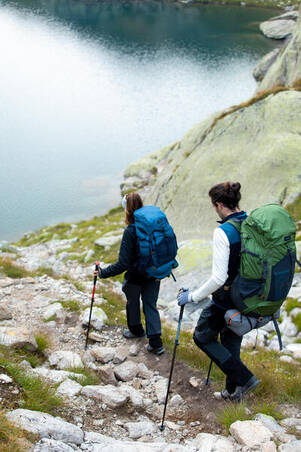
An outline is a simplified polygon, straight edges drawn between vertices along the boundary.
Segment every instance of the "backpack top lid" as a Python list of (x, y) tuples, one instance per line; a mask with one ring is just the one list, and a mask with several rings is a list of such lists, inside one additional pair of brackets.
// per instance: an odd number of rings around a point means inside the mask
[(156, 206), (148, 205), (134, 211), (134, 216), (136, 227), (138, 224), (140, 229), (141, 227), (146, 233), (150, 234), (156, 229), (161, 228), (167, 221), (166, 215), (162, 212), (160, 208)]
[(264, 236), (265, 240), (276, 241), (286, 236), (288, 241), (294, 238), (294, 234), (296, 233), (296, 226), (291, 216), (283, 207), (278, 204), (268, 204), (261, 207), (254, 209), (243, 223), (242, 226), (242, 233), (252, 230), (258, 234)]

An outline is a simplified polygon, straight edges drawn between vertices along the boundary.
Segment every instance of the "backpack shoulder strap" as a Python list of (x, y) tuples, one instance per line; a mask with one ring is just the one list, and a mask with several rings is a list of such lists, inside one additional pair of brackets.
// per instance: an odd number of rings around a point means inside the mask
[(228, 223), (235, 227), (236, 230), (240, 233), (241, 233), (241, 228), (242, 222), (245, 220), (243, 219), (230, 219), (232, 220), (228, 220), (227, 223)]

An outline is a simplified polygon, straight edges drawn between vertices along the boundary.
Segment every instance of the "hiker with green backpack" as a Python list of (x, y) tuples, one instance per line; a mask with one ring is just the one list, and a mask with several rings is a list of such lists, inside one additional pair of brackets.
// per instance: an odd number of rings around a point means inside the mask
[[(208, 193), (213, 207), (221, 220), (214, 232), (213, 241), (213, 255), (212, 276), (200, 288), (192, 292), (187, 289), (178, 294), (178, 304), (182, 306), (189, 302), (201, 302), (212, 293), (212, 302), (202, 310), (193, 337), (195, 344), (210, 357), (226, 375), (226, 387), (220, 392), (224, 400), (241, 401), (247, 393), (256, 388), (260, 382), (240, 360), (240, 352), (242, 336), (254, 328), (258, 328), (273, 320), (280, 340), (280, 334), (276, 320), (279, 315), (279, 308), (285, 300), (292, 283), (296, 259), (295, 236), (296, 228), (293, 220), (285, 209), (276, 204), (270, 204), (254, 210), (249, 217), (239, 208), (241, 183), (226, 182), (213, 186)], [(217, 339), (220, 334), (220, 343)]]
[(160, 317), (157, 307), (157, 301), (159, 293), (161, 279), (170, 276), (172, 269), (177, 267), (178, 263), (175, 259), (177, 252), (177, 244), (175, 235), (164, 214), (157, 206), (144, 206), (139, 193), (132, 192), (124, 196), (122, 203), (125, 213), (125, 222), (127, 226), (124, 231), (120, 247), (118, 261), (105, 268), (98, 267), (98, 274), (100, 278), (108, 278), (126, 272), (124, 278), (122, 289), (127, 299), (126, 308), (128, 328), (123, 331), (123, 336), (127, 339), (131, 339), (145, 336), (145, 332), (141, 322), (140, 305), (140, 297), (142, 300), (146, 326), (146, 334), (149, 341), (147, 351), (159, 355), (165, 353), (161, 337), (161, 326)]

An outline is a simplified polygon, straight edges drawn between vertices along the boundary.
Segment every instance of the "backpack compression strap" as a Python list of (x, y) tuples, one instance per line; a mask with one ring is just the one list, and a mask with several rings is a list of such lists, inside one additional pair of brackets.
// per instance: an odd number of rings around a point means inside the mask
[(283, 348), (282, 339), (281, 340), (281, 335), (278, 323), (276, 319), (274, 318), (272, 319), (275, 329), (275, 330), (277, 334), (279, 345), (280, 352)]

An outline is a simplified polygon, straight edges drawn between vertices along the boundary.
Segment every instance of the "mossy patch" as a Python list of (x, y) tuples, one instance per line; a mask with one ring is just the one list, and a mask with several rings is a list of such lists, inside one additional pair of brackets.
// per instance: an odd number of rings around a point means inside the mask
[(287, 298), (286, 302), (285, 303), (284, 308), (288, 315), (294, 308), (301, 308), (301, 304), (297, 299), (291, 298)]
[(212, 245), (209, 241), (201, 240), (193, 240), (182, 243), (178, 251), (177, 259), (179, 263), (179, 267), (177, 271), (181, 274), (185, 274), (191, 271), (196, 270), (203, 272), (210, 269), (212, 260)]

